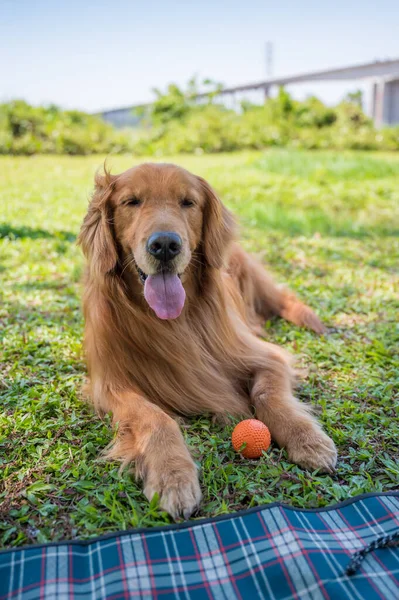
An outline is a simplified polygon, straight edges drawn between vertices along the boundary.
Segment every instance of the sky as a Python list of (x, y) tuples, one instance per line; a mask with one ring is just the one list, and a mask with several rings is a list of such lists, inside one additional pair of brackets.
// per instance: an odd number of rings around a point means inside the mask
[[(399, 58), (399, 0), (335, 0), (331, 2), (308, 0), (239, 0), (202, 0), (193, 2), (177, 0), (95, 0), (0, 0), (0, 102), (20, 97), (33, 104), (54, 103), (66, 108), (78, 108), (91, 112), (145, 102), (153, 99), (153, 87), (164, 88), (170, 82), (185, 83), (194, 74), (231, 85), (266, 79), (266, 41), (273, 42), (273, 76), (280, 76), (389, 58)], [(292, 90), (297, 98), (315, 93), (328, 103), (335, 103), (348, 91), (360, 88), (359, 82), (297, 85)]]

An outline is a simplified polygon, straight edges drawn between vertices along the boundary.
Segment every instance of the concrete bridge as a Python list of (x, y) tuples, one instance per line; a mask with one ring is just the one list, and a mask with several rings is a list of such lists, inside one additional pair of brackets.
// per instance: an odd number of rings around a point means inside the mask
[[(222, 98), (241, 96), (245, 98), (245, 93), (260, 90), (268, 97), (272, 88), (293, 84), (314, 82), (364, 80), (369, 81), (372, 87), (372, 98), (371, 115), (375, 122), (376, 126), (399, 124), (399, 58), (389, 60), (379, 61), (352, 66), (305, 73), (285, 77), (273, 78), (252, 83), (222, 88), (216, 96)], [(99, 114), (107, 121), (118, 127), (133, 126), (139, 122), (139, 118), (132, 114), (137, 105), (104, 111)], [(198, 100), (204, 99), (208, 94), (204, 93), (197, 96)]]

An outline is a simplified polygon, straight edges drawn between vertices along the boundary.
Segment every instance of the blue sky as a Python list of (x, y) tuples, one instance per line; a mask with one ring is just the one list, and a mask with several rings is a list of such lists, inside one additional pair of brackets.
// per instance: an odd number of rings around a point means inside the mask
[[(150, 0), (139, 2), (132, 0), (67, 0), (0, 0), (0, 101), (23, 98), (35, 104), (53, 102), (65, 107), (74, 107), (92, 111), (147, 101), (152, 98), (151, 90), (154, 86), (161, 87), (172, 81), (184, 83), (195, 73), (228, 84), (255, 81), (266, 77), (265, 42), (270, 39), (274, 45), (274, 76), (389, 58), (399, 57), (399, 0), (336, 0), (332, 2), (308, 0), (265, 1), (253, 0), (203, 0), (195, 2), (175, 0)], [(314, 91), (327, 101), (334, 102), (348, 89), (360, 87), (355, 84), (322, 84), (293, 88), (298, 98)]]

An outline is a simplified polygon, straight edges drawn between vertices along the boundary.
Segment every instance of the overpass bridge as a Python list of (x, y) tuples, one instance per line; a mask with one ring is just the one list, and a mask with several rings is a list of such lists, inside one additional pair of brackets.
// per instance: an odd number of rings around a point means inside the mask
[[(399, 58), (379, 61), (351, 66), (304, 73), (283, 77), (271, 78), (255, 82), (229, 87), (222, 88), (215, 97), (225, 99), (229, 97), (234, 98), (239, 95), (244, 98), (246, 92), (261, 91), (268, 97), (272, 88), (294, 84), (314, 82), (343, 81), (357, 81), (361, 80), (370, 82), (372, 90), (372, 97), (371, 116), (375, 122), (376, 126), (399, 124)], [(134, 105), (132, 106), (106, 110), (98, 114), (105, 120), (118, 127), (133, 126), (139, 122), (139, 118), (133, 114), (135, 109), (146, 105)], [(208, 93), (202, 93), (197, 96), (198, 101), (207, 97)]]

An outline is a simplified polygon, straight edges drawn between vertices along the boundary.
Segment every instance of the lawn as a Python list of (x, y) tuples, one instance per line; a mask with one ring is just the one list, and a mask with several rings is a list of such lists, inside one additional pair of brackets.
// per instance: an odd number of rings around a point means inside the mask
[[(174, 158), (178, 162), (209, 180), (241, 220), (243, 244), (269, 266), (279, 281), (288, 283), (307, 303), (316, 308), (330, 329), (327, 336), (320, 337), (281, 321), (269, 322), (264, 336), (295, 353), (308, 374), (299, 384), (298, 395), (304, 401), (312, 403), (339, 450), (338, 470), (333, 476), (306, 472), (288, 462), (284, 452), (275, 447), (258, 461), (243, 460), (231, 450), (230, 438), (232, 426), (215, 425), (205, 417), (183, 424), (184, 434), (196, 461), (201, 464), (201, 484), (204, 496), (198, 517), (207, 517), (277, 500), (307, 508), (322, 506), (365, 492), (399, 489), (399, 387), (398, 326), (399, 204), (399, 155), (355, 153), (275, 151), (271, 152)], [(149, 504), (128, 472), (118, 474), (119, 464), (100, 461), (100, 454), (113, 438), (109, 417), (100, 420), (82, 398), (81, 387), (86, 374), (81, 345), (83, 324), (80, 303), (83, 260), (75, 239), (89, 198), (93, 174), (104, 158), (41, 157), (0, 159), (0, 330), (2, 341), (0, 352), (0, 466), (0, 544), (6, 546), (96, 535), (127, 528), (170, 523), (170, 517), (158, 509), (156, 500)], [(109, 160), (115, 173), (130, 166), (133, 159), (122, 156)]]

